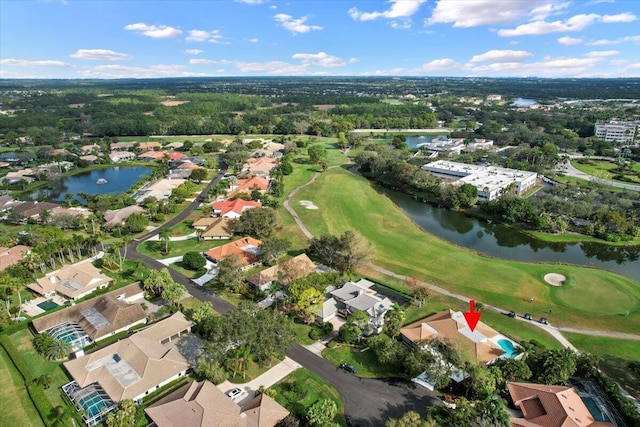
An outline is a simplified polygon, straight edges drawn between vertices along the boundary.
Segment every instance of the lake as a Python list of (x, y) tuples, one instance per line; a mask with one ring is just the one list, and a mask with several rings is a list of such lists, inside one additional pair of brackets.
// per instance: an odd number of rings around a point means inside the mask
[(500, 224), (492, 224), (467, 216), (463, 213), (451, 211), (418, 201), (406, 194), (377, 186), (378, 191), (388, 197), (413, 220), (426, 231), (452, 243), (494, 257), (518, 261), (563, 263), (594, 267), (615, 272), (640, 282), (640, 246), (621, 247), (589, 242), (577, 243), (553, 243), (535, 239), (526, 234)]
[(418, 144), (427, 143), (439, 137), (439, 135), (424, 135), (422, 136), (407, 136), (406, 138), (406, 142), (409, 149), (411, 149), (416, 148)]
[(533, 105), (537, 104), (537, 101), (533, 99), (523, 98), (516, 98), (512, 101), (511, 105), (517, 107), (530, 107)]
[[(77, 201), (85, 202), (76, 194), (83, 193), (94, 195), (113, 193), (119, 194), (127, 191), (135, 184), (147, 176), (151, 175), (154, 167), (148, 166), (137, 166), (131, 167), (115, 166), (104, 169), (99, 169), (70, 176), (53, 182), (31, 194), (31, 198), (35, 200), (45, 200), (55, 202), (63, 202), (66, 194), (72, 194)], [(106, 180), (106, 183), (99, 184), (97, 180)]]

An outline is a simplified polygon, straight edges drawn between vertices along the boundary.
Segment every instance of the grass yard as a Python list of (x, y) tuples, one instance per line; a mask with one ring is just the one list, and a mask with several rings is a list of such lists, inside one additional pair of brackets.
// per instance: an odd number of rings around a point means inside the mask
[(0, 399), (2, 403), (0, 406), (0, 419), (2, 419), (2, 424), (8, 426), (21, 426), (26, 425), (36, 427), (44, 425), (36, 409), (30, 399), (22, 378), (3, 348), (0, 346)]
[(563, 335), (580, 350), (587, 352), (604, 356), (608, 355), (632, 361), (640, 361), (640, 341), (587, 335), (579, 334), (575, 333), (563, 332)]
[(568, 232), (553, 234), (531, 230), (519, 230), (539, 240), (550, 242), (559, 242), (563, 243), (580, 242), (587, 242), (602, 243), (613, 246), (635, 246), (640, 245), (640, 237), (630, 241), (610, 242), (595, 237), (572, 232)]
[(357, 370), (356, 376), (367, 378), (394, 378), (403, 377), (399, 366), (385, 365), (380, 364), (372, 350), (368, 350), (364, 351), (360, 348), (354, 347), (347, 345), (340, 345), (333, 348), (326, 348), (322, 353), (322, 357), (337, 367), (341, 364), (345, 363), (353, 365)]
[(302, 345), (309, 345), (314, 343), (316, 341), (309, 337), (309, 334), (312, 329), (312, 327), (308, 325), (301, 323), (297, 323), (290, 319), (291, 326), (295, 335), (296, 342)]
[[(640, 321), (640, 288), (637, 282), (606, 271), (566, 265), (534, 264), (485, 257), (473, 251), (458, 247), (423, 231), (388, 199), (379, 195), (366, 180), (341, 168), (335, 168), (323, 173), (315, 183), (303, 189), (291, 200), (302, 220), (316, 236), (326, 233), (338, 235), (349, 229), (356, 230), (375, 245), (377, 251), (373, 262), (397, 273), (412, 276), (497, 307), (522, 313), (528, 312), (537, 317), (546, 316), (551, 323), (606, 330), (637, 333), (637, 325)], [(544, 275), (550, 272), (564, 274), (573, 285), (564, 289), (554, 288), (543, 281)], [(299, 200), (308, 200), (319, 206), (318, 210), (299, 209)], [(608, 294), (613, 296), (613, 304), (601, 300)], [(620, 316), (627, 310), (631, 311), (628, 317)], [(586, 312), (590, 314), (585, 324)]]
[(196, 238), (180, 241), (173, 241), (169, 242), (169, 246), (170, 252), (167, 254), (164, 253), (165, 246), (163, 242), (159, 241), (146, 241), (138, 246), (138, 252), (153, 258), (158, 259), (169, 258), (183, 255), (187, 252), (193, 251), (200, 252), (208, 250), (222, 245), (228, 243), (233, 240), (203, 240), (201, 241)]
[(325, 399), (329, 399), (335, 402), (338, 410), (335, 420), (340, 426), (347, 426), (344, 414), (344, 404), (337, 390), (331, 385), (314, 374), (304, 369), (297, 369), (271, 388), (275, 389), (277, 393), (275, 400), (294, 414), (300, 418), (303, 419), (310, 407), (318, 401)]
[[(573, 185), (577, 187), (584, 187), (589, 188), (594, 185), (604, 185), (602, 184), (595, 184), (588, 180), (576, 177), (556, 175), (552, 177), (554, 180), (567, 185)], [(607, 186), (609, 190), (614, 192), (618, 192), (629, 191), (624, 189), (616, 187), (611, 186)]]
[(571, 165), (580, 171), (595, 177), (618, 182), (627, 183), (640, 183), (640, 166), (637, 162), (632, 166), (631, 173), (626, 173), (625, 176), (631, 180), (629, 181), (624, 181), (613, 178), (617, 174), (611, 170), (619, 168), (617, 164), (613, 162), (605, 160), (593, 159), (588, 161), (588, 163), (583, 163), (579, 161), (572, 161)]

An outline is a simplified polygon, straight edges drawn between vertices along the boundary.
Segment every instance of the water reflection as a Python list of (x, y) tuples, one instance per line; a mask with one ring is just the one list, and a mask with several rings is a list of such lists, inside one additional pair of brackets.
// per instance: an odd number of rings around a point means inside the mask
[(531, 237), (512, 228), (499, 224), (483, 222), (460, 213), (451, 211), (418, 201), (408, 195), (385, 188), (376, 187), (379, 192), (386, 195), (420, 226), (427, 231), (457, 245), (465, 247), (493, 257), (521, 261), (567, 263), (600, 268), (616, 272), (636, 280), (640, 281), (640, 246), (621, 247), (589, 242), (581, 243), (563, 243), (542, 241)]

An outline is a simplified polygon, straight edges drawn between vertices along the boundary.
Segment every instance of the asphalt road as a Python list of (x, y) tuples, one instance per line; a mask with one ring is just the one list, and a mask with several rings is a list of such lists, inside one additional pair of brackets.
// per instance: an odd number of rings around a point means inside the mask
[[(285, 353), (293, 360), (331, 384), (336, 388), (344, 401), (346, 418), (349, 425), (353, 427), (381, 427), (390, 418), (396, 418), (411, 410), (424, 414), (427, 407), (441, 403), (432, 392), (411, 382), (398, 380), (366, 379), (360, 378), (335, 367), (322, 358), (299, 345), (296, 346)], [(131, 260), (141, 260), (151, 269), (161, 269), (167, 267), (158, 261), (135, 251), (138, 245), (148, 239), (158, 234), (163, 227), (171, 227), (182, 221), (196, 209), (205, 199), (210, 188), (222, 179), (227, 170), (226, 167), (213, 179), (190, 205), (173, 219), (145, 235), (128, 244), (126, 257)], [(209, 301), (216, 312), (225, 313), (234, 309), (234, 306), (216, 295), (195, 284), (189, 279), (173, 269), (168, 269), (173, 279), (184, 286), (191, 295), (201, 301)]]

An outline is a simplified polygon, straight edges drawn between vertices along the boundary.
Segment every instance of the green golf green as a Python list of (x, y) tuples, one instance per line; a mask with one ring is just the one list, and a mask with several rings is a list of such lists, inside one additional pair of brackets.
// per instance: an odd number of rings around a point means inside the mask
[(564, 285), (551, 290), (552, 297), (557, 304), (594, 314), (624, 314), (627, 310), (631, 311), (634, 307), (634, 298), (623, 290), (621, 283), (616, 283), (616, 278), (610, 278), (606, 281), (599, 277), (595, 277), (585, 272), (576, 272), (571, 273)]

